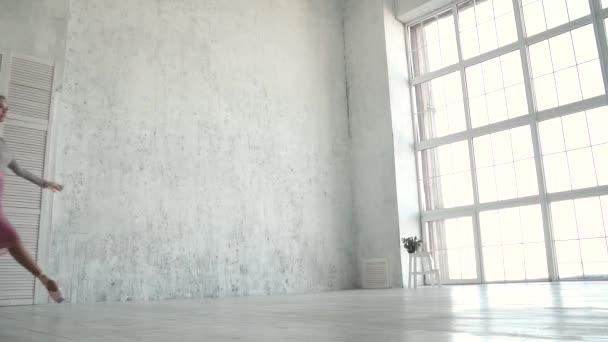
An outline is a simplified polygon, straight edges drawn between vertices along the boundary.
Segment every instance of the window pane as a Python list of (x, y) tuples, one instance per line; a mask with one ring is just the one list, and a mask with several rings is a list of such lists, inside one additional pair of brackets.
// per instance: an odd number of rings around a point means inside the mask
[(495, 133), (490, 135), (492, 143), (494, 154), (494, 165), (508, 163), (513, 161), (513, 154), (511, 140), (510, 130)]
[[(604, 86), (595, 41), (595, 37), (592, 25), (587, 26), (559, 35), (548, 40), (530, 46), (530, 60), (532, 69), (534, 92), (538, 110), (544, 110), (590, 98), (604, 94)], [(558, 0), (556, 4), (560, 2), (565, 0)]]
[(508, 114), (509, 118), (513, 118), (525, 115), (529, 112), (528, 109), (528, 102), (527, 104), (525, 89), (523, 84), (519, 84), (505, 89), (505, 95), (507, 104)]
[(566, 153), (559, 153), (546, 156), (543, 158), (545, 175), (547, 190), (550, 193), (571, 190), (570, 177)]
[(526, 280), (523, 246), (524, 245), (518, 244), (516, 245), (503, 246), (504, 259), (505, 273), (505, 280), (511, 281)]
[(545, 17), (547, 25), (547, 30), (561, 25), (569, 21), (568, 18), (568, 14), (566, 5), (565, 0), (551, 0), (547, 1), (543, 0), (544, 9), (545, 13)]
[(602, 0), (602, 6), (603, 8), (607, 8), (608, 6), (608, 0)]
[(488, 0), (475, 0), (475, 6), (476, 20), (478, 24), (481, 24), (491, 20), (494, 18), (492, 1)]
[(600, 199), (596, 197), (590, 198), (578, 199), (574, 201), (576, 218), (579, 238), (583, 239), (587, 238), (606, 237), (602, 215), (602, 210), (600, 204)]
[(475, 160), (477, 169), (477, 178), (480, 201), (484, 203), (538, 194), (536, 171), (533, 155), (533, 149), (529, 125), (479, 137), (474, 139)]
[(477, 277), (475, 250), (472, 219), (470, 216), (461, 218), (430, 222), (427, 224), (426, 237), (427, 249), (432, 252), (441, 270), (441, 275), (444, 281), (448, 282), (453, 281), (469, 280), (474, 281)]
[(608, 247), (606, 239), (606, 231), (604, 223), (605, 215), (608, 209), (608, 197), (605, 196), (601, 198), (593, 197), (552, 203), (551, 208), (557, 259), (560, 278), (573, 278), (593, 276), (608, 276)]
[(578, 148), (590, 146), (589, 136), (588, 132), (585, 112), (582, 112), (570, 115), (569, 115), (562, 118), (563, 127), (563, 131), (565, 140), (566, 150), (573, 150)]
[(486, 167), (477, 169), (477, 178), (478, 188), (480, 200), (483, 203), (496, 201), (497, 199), (496, 177), (494, 167)]
[(501, 228), (502, 244), (505, 245), (522, 243), (523, 239), (522, 235), (519, 208), (500, 209), (499, 212), (500, 220), (501, 224)]
[(604, 87), (600, 64), (598, 60), (594, 60), (577, 66), (580, 79), (581, 85), (582, 94), (584, 99), (590, 98), (604, 94)]
[(465, 248), (461, 249), (461, 273), (462, 279), (474, 279), (478, 278), (477, 273), (477, 267), (476, 256), (474, 247)]
[(559, 105), (563, 105), (575, 102), (582, 100), (581, 88), (578, 76), (578, 72), (576, 67), (574, 67), (559, 71), (555, 73), (555, 81)]
[(520, 54), (516, 51), (467, 68), (466, 72), (467, 88), (472, 127), (478, 127), (502, 121), (527, 114), (527, 104), (525, 90), (523, 83), (523, 75)]
[(475, 16), (476, 16), (474, 6), (474, 1), (467, 1), (459, 6), (459, 30), (461, 31), (476, 27), (477, 24)]
[(469, 153), (467, 140), (461, 142), (445, 145), (435, 148), (422, 151), (421, 156), (421, 162), (423, 166), (424, 183), (427, 208), (431, 209), (457, 207), (472, 204), (473, 200)]
[(458, 58), (456, 42), (456, 36), (454, 18), (450, 12), (439, 15), (438, 18), (439, 40), (441, 48), (442, 60), (443, 60), (442, 67), (444, 67), (458, 62)]
[(517, 192), (517, 185), (514, 166), (512, 163), (495, 166), (495, 171), (497, 182), (496, 181), (497, 193), (497, 200), (505, 200), (518, 197)]
[(459, 132), (465, 130), (466, 126), (460, 73), (456, 72), (427, 82), (423, 83), (415, 87), (417, 124), (418, 134), (421, 140), (439, 137)]
[(570, 21), (572, 21), (590, 14), (590, 10), (588, 2), (584, 1), (576, 0), (566, 0), (568, 11)]
[(565, 69), (572, 66), (576, 65), (576, 63), (573, 45), (572, 38), (570, 34), (563, 34), (549, 39), (550, 50), (556, 52), (551, 55), (552, 59), (553, 66), (553, 70), (557, 71)]
[(594, 187), (600, 185), (608, 185), (608, 146), (603, 146), (608, 140), (605, 132), (608, 131), (608, 124), (606, 106), (596, 109), (567, 115), (562, 117), (540, 122), (539, 127), (541, 150), (543, 155), (545, 175), (548, 191), (553, 192)]
[(513, 52), (504, 55), (500, 57), (500, 60), (502, 75), (504, 79), (504, 86), (509, 87), (523, 83), (523, 74), (521, 62), (521, 55), (517, 52)]
[(491, 139), (489, 135), (477, 138), (475, 145), (476, 166), (480, 168), (492, 166), (494, 165), (493, 158), (493, 153), (492, 148)]
[(592, 148), (593, 158), (597, 176), (598, 184), (601, 185), (608, 185), (608, 144), (603, 144), (601, 145), (593, 146)]
[[(495, 22), (491, 21), (478, 25), (479, 49), (479, 53), (485, 53), (494, 50), (498, 48), (498, 42), (496, 29)], [(490, 2), (486, 1), (488, 3)]]
[(608, 107), (602, 107), (586, 111), (591, 143), (592, 145), (596, 145), (608, 142)]
[(579, 64), (593, 60), (597, 59), (598, 55), (593, 27), (589, 25), (572, 31), (572, 39), (574, 47), (576, 58), (576, 62)]
[(480, 228), (486, 281), (510, 281), (530, 279), (546, 279), (548, 275), (547, 269), (541, 210), (540, 205), (533, 205), (524, 207), (510, 208), (484, 212), (480, 212)]
[[(581, 251), (581, 255), (583, 263), (596, 262), (608, 262), (608, 249), (605, 238), (601, 238), (597, 239), (582, 239), (580, 242)], [(608, 273), (608, 270), (603, 271)]]
[(545, 243), (532, 243), (524, 245), (525, 264), (526, 278), (529, 280), (548, 279), (548, 272), (546, 254)]
[(535, 157), (534, 156), (533, 147), (531, 135), (529, 126), (522, 126), (517, 128), (511, 129), (512, 144), (513, 160), (521, 160)]
[(503, 83), (500, 60), (496, 58), (487, 61), (481, 64), (483, 72), (486, 92), (491, 92), (504, 88)]
[(549, 74), (541, 77), (535, 78), (533, 81), (533, 86), (536, 97), (537, 110), (543, 110), (551, 108), (558, 106), (558, 100), (555, 79), (553, 74)]
[(567, 201), (555, 202), (551, 204), (552, 220), (555, 240), (569, 240), (578, 239), (578, 234), (576, 226), (576, 222), (574, 206), (574, 201)]
[(418, 76), (428, 72), (434, 71), (458, 62), (458, 57), (455, 30), (455, 25), (453, 16), (450, 11), (438, 15), (410, 28), (412, 58), (414, 75)]
[(521, 224), (523, 235), (523, 239), (524, 243), (540, 242), (544, 241), (544, 234), (542, 216), (539, 204), (532, 206), (520, 207)]
[(555, 243), (558, 266), (558, 270), (560, 278), (573, 278), (582, 277), (583, 275), (582, 265), (580, 257), (580, 248), (579, 243), (576, 239), (572, 241), (556, 241)]
[(473, 29), (468, 29), (460, 33), (461, 39), (461, 46), (463, 58), (466, 59), (475, 56), (479, 54), (479, 42), (478, 33), (476, 28), (471, 28)]
[(537, 34), (546, 30), (546, 25), (543, 5), (542, 1), (536, 1), (526, 5), (523, 7), (524, 15), (524, 19), (527, 35), (530, 36)]
[(538, 194), (536, 167), (534, 159), (530, 159), (522, 160), (514, 162), (516, 176), (517, 192), (517, 197), (524, 197), (536, 195)]
[(560, 119), (554, 119), (541, 122), (539, 126), (542, 154), (547, 155), (559, 152), (565, 151), (564, 135), (563, 132), (562, 123)]
[(531, 36), (562, 25), (566, 23), (588, 15), (590, 14), (590, 9), (587, 1), (575, 0), (539, 0), (535, 1), (522, 1), (524, 18), (527, 36)]
[(477, 97), (469, 99), (469, 107), (471, 119), (472, 126), (475, 127), (483, 126), (489, 124), (488, 111), (486, 98), (485, 94)]
[(571, 241), (557, 241), (556, 244), (557, 256), (557, 260), (559, 264), (575, 263), (581, 263), (580, 250), (580, 246), (578, 240), (573, 240)]
[(517, 40), (517, 34), (514, 15), (513, 11), (512, 2), (507, 0), (473, 0), (462, 3), (458, 7), (459, 23), (459, 31), (462, 49), (463, 58), (467, 59), (512, 43)]
[(530, 46), (529, 50), (530, 54), (530, 59), (532, 71), (532, 75), (536, 78), (545, 75), (549, 74), (553, 72), (550, 50), (548, 41), (544, 41)]
[(605, 279), (607, 271), (608, 267), (608, 262), (589, 262), (583, 264), (584, 270), (584, 274), (586, 277), (599, 276)]
[(478, 64), (473, 66), (466, 69), (467, 89), (469, 96), (473, 97), (485, 94), (486, 93), (485, 88), (482, 69), (480, 64)]
[[(513, 22), (513, 18), (512, 14), (507, 14), (496, 18), (496, 29), (498, 41), (498, 46), (504, 46), (514, 42), (517, 40), (517, 31), (516, 27)], [(499, 3), (509, 2), (501, 0)], [(495, 4), (497, 3), (495, 0)]]
[(500, 222), (500, 218), (498, 210), (492, 211), (486, 211), (479, 214), (480, 219), (481, 233), (481, 238), (482, 246), (495, 246), (502, 245), (501, 229)]
[(567, 152), (568, 158), (568, 164), (570, 171), (572, 189), (579, 189), (597, 186), (597, 181), (595, 175), (595, 170), (592, 153), (590, 148), (576, 150)]
[(505, 280), (504, 269), (504, 262), (502, 250), (502, 246), (493, 246), (489, 247), (483, 247), (483, 260), (484, 268), (485, 280), (489, 282), (503, 281)]

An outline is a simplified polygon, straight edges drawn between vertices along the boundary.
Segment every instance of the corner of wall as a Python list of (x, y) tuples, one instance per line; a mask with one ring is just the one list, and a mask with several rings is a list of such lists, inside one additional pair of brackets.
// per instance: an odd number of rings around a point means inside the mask
[[(385, 0), (384, 17), (385, 38), (387, 65), (386, 69), (388, 82), (392, 129), (392, 134), (394, 146), (394, 162), (400, 237), (404, 237), (421, 234), (420, 217), (420, 207), (419, 202), (416, 166), (415, 133), (413, 126), (409, 81), (410, 76), (407, 61), (406, 32), (404, 25), (397, 19), (395, 1)], [(405, 254), (401, 253), (402, 278), (403, 284), (409, 271)], [(396, 242), (400, 251), (401, 251), (400, 243)]]
[[(352, 152), (352, 141), (351, 118), (351, 114), (349, 90), (349, 79), (347, 63), (346, 22), (346, 13), (349, 0), (342, 0), (342, 32), (343, 38), (344, 78), (346, 102), (347, 130), (347, 135), (351, 148), (348, 152), (348, 156), (351, 166), (353, 157)], [(351, 193), (350, 200), (350, 205), (353, 210), (351, 210), (351, 225), (353, 240), (354, 259), (357, 266), (356, 269), (354, 276), (353, 274), (355, 288), (362, 288), (361, 277), (361, 269), (358, 256), (359, 244), (359, 238), (354, 209), (354, 180), (352, 169), (349, 175), (350, 181), (350, 189)]]
[[(392, 287), (403, 287), (403, 262), (399, 237), (404, 231), (418, 231), (418, 202), (415, 171), (415, 153), (413, 149), (413, 134), (408, 96), (406, 55), (403, 28), (394, 17), (395, 9), (395, 0), (348, 0), (345, 7), (344, 24), (349, 121), (351, 136), (353, 175), (353, 210), (358, 239), (358, 260), (360, 267), (365, 259), (384, 258), (389, 261), (389, 279)], [(405, 175), (399, 175), (403, 170), (407, 171)]]

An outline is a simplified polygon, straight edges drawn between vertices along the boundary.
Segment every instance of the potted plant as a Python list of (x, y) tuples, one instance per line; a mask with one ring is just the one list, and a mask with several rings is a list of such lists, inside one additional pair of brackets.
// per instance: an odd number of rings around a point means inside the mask
[(423, 241), (418, 239), (417, 236), (413, 236), (415, 237), (402, 238), (402, 242), (405, 249), (406, 249), (408, 253), (415, 253), (422, 245)]

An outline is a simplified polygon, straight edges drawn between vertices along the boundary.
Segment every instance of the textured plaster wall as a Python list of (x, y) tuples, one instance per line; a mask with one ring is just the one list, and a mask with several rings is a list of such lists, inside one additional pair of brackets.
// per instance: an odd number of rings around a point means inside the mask
[(407, 260), (402, 271), (400, 243), (401, 234), (419, 234), (418, 207), (416, 192), (415, 157), (413, 150), (413, 133), (411, 125), (403, 28), (395, 19), (392, 1), (374, 0), (347, 0), (345, 11), (345, 38), (346, 44), (349, 110), (352, 136), (352, 150), (354, 210), (358, 236), (358, 259), (360, 265), (365, 259), (383, 258), (388, 261), (391, 287), (402, 287), (403, 275), (407, 275)]
[[(66, 192), (54, 200), (51, 251), (52, 272), (57, 275), (72, 302), (158, 299), (232, 295), (296, 293), (354, 288), (358, 278), (351, 184), (351, 164), (345, 78), (342, 1), (317, 0), (199, 0), (165, 1), (133, 0), (71, 1), (64, 84), (56, 114), (56, 177), (66, 183)], [(390, 153), (383, 147), (382, 161), (388, 160)], [(385, 119), (381, 121), (385, 134), (389, 128)], [(390, 225), (396, 225), (396, 217), (390, 217)]]
[(9, 49), (26, 55), (48, 60), (53, 60), (60, 64), (64, 58), (68, 11), (68, 0), (1, 0), (0, 5), (0, 31), (2, 35), (0, 42), (0, 49)]

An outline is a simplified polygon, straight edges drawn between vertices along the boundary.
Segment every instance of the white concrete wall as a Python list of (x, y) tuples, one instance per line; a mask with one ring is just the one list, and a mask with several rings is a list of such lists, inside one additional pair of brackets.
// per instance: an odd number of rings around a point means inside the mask
[(350, 122), (352, 137), (354, 210), (358, 236), (358, 251), (359, 263), (369, 258), (383, 258), (388, 259), (391, 287), (402, 287), (402, 270), (400, 240), (400, 233), (417, 233), (419, 229), (413, 142), (411, 124), (403, 28), (395, 19), (392, 1), (374, 0), (347, 0), (345, 11), (345, 34), (347, 62), (347, 76)]
[[(53, 265), (51, 271), (57, 275), (72, 302), (156, 299), (230, 295), (295, 293), (354, 288), (358, 277), (351, 183), (351, 164), (348, 128), (341, 1), (311, 0), (284, 1), (266, 0), (186, 0), (182, 1), (108, 0), (102, 2), (73, 0), (70, 5), (65, 82), (57, 115), (57, 175), (66, 185), (66, 192), (55, 199), (51, 248)], [(382, 144), (382, 159), (388, 166), (392, 151)], [(389, 128), (385, 119), (381, 127), (385, 134)], [(396, 217), (389, 217), (391, 228), (396, 225)]]
[(68, 10), (68, 0), (1, 0), (0, 5), (0, 31), (3, 35), (0, 39), (0, 49), (8, 49), (17, 51), (23, 54), (47, 60), (53, 60), (60, 63), (64, 60)]
[[(391, 0), (348, 0), (344, 13), (340, 1), (302, 0), (283, 2), (268, 0), (154, 2), (109, 0), (104, 2), (71, 1), (65, 90), (61, 91), (62, 79), (56, 80), (59, 99), (55, 126), (57, 159), (54, 173), (68, 186), (65, 193), (55, 197), (49, 259), (52, 273), (56, 274), (73, 302), (306, 292), (356, 287), (359, 277), (357, 261), (378, 256), (390, 259), (392, 286), (401, 286), (400, 237), (418, 232), (411, 129), (404, 53), (403, 26), (395, 20)], [(0, 11), (0, 29), (18, 34), (4, 36), (0, 47), (45, 59), (55, 59), (61, 68), (66, 50), (67, 0), (5, 0)], [(347, 57), (351, 123), (347, 117), (344, 53)]]

